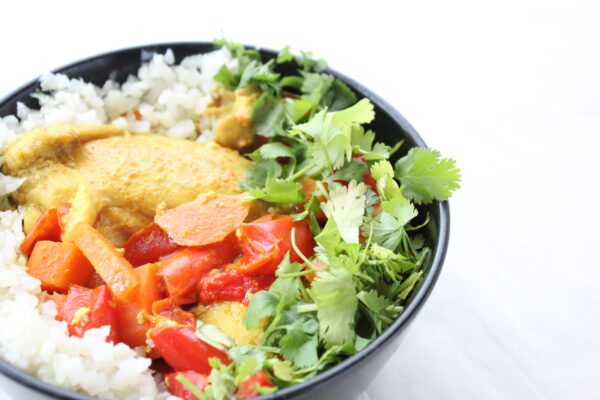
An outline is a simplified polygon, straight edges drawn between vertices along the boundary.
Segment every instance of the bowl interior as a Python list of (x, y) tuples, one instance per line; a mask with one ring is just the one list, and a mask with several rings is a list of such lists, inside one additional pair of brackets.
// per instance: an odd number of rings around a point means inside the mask
[[(344, 373), (358, 364), (364, 365), (369, 357), (386, 346), (394, 336), (398, 336), (419, 310), (430, 292), (438, 276), (445, 256), (449, 233), (449, 211), (447, 202), (437, 202), (427, 206), (420, 206), (419, 215), (429, 214), (431, 221), (424, 234), (432, 253), (424, 267), (425, 274), (403, 312), (392, 325), (362, 351), (334, 367), (319, 374), (311, 380), (260, 398), (263, 399), (288, 399), (312, 387), (325, 384), (332, 376)], [(150, 53), (163, 53), (168, 49), (172, 49), (177, 62), (188, 55), (207, 52), (214, 49), (213, 44), (206, 42), (184, 42), (147, 45), (110, 52), (79, 61), (55, 70), (72, 78), (81, 78), (86, 81), (99, 85), (109, 78), (124, 82), (128, 75), (136, 73), (142, 62), (147, 60)], [(426, 147), (425, 143), (411, 125), (401, 115), (379, 96), (352, 79), (336, 71), (328, 70), (334, 75), (350, 86), (359, 98), (368, 97), (375, 106), (376, 119), (368, 126), (375, 131), (378, 140), (392, 145), (400, 140), (404, 140), (404, 144), (394, 157), (393, 161), (404, 154), (412, 147)], [(0, 359), (0, 371), (8, 377), (24, 385), (56, 398), (73, 399), (91, 399), (91, 397), (52, 386), (26, 374)], [(0, 117), (16, 113), (17, 102), (21, 102), (32, 108), (39, 107), (37, 100), (30, 96), (38, 87), (37, 79), (26, 84), (0, 101)], [(275, 57), (277, 53), (266, 49), (259, 49), (264, 59)], [(281, 73), (285, 74), (293, 71), (283, 67)]]

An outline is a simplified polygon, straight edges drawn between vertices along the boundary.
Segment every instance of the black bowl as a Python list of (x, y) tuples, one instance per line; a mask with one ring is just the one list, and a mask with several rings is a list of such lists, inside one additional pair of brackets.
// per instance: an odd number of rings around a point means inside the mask
[[(450, 220), (448, 203), (444, 201), (424, 207), (432, 219), (425, 234), (433, 253), (426, 264), (424, 277), (403, 312), (391, 326), (359, 353), (308, 381), (261, 397), (262, 400), (291, 399), (303, 400), (314, 399), (334, 399), (339, 400), (352, 399), (365, 390), (399, 345), (407, 328), (424, 304), (440, 273), (448, 245)], [(178, 62), (187, 55), (209, 52), (215, 48), (210, 42), (185, 42), (147, 45), (114, 51), (82, 60), (55, 70), (71, 77), (80, 77), (87, 81), (100, 85), (110, 76), (114, 79), (122, 81), (130, 74), (136, 73), (142, 62), (142, 53), (151, 52), (163, 53), (168, 49), (172, 49)], [(375, 106), (376, 117), (370, 127), (376, 132), (378, 140), (392, 144), (401, 139), (405, 139), (404, 154), (411, 146), (426, 147), (425, 142), (403, 116), (377, 95), (355, 81), (333, 70), (328, 71), (350, 86), (359, 98), (368, 97)], [(0, 385), (16, 399), (54, 399), (91, 400), (91, 397), (53, 386), (23, 372), (0, 359)], [(15, 114), (18, 101), (36, 109), (37, 101), (29, 96), (38, 88), (38, 80), (33, 80), (0, 101), (0, 116)], [(259, 49), (265, 60), (277, 56), (275, 51)]]

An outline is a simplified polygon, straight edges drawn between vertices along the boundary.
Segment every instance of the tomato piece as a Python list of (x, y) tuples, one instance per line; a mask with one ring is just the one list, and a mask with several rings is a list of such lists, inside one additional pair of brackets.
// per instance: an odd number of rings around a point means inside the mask
[(134, 266), (138, 266), (149, 263), (154, 263), (180, 249), (181, 247), (173, 241), (166, 232), (155, 223), (151, 223), (131, 236), (123, 246), (125, 258)]
[(118, 249), (93, 227), (86, 223), (80, 223), (73, 229), (73, 239), (76, 246), (82, 251), (85, 256), (91, 263), (96, 271), (106, 283), (116, 297), (122, 300), (128, 300), (133, 299), (136, 295), (139, 282), (131, 264), (122, 256)]
[(210, 374), (211, 368), (208, 362), (209, 358), (216, 357), (225, 364), (229, 364), (230, 361), (224, 352), (211, 346), (197, 337), (193, 328), (184, 326), (170, 326), (170, 324), (166, 324), (154, 328), (149, 331), (149, 335), (157, 351), (172, 368), (177, 371), (193, 371), (202, 374)]
[(208, 384), (208, 375), (200, 374), (194, 371), (184, 371), (182, 372), (176, 372), (165, 374), (165, 381), (168, 391), (172, 394), (184, 400), (197, 400), (197, 397), (191, 392), (181, 383), (176, 379), (179, 374), (181, 374), (189, 381), (197, 387), (200, 391), (204, 391), (204, 390)]
[(168, 299), (164, 299), (156, 301), (152, 304), (152, 314), (156, 316), (156, 315), (160, 315), (165, 317), (181, 325), (185, 325), (190, 327), (195, 328), (196, 323), (196, 319), (194, 315), (186, 311), (175, 305), (171, 299), (167, 298)]
[(239, 247), (235, 235), (231, 234), (220, 242), (205, 246), (197, 247), (189, 247), (162, 261), (160, 271), (164, 281), (169, 296), (177, 305), (194, 303), (197, 302), (197, 286), (200, 278), (214, 269), (222, 266), (233, 260), (239, 252)]
[(57, 319), (66, 321), (68, 325), (69, 333), (74, 336), (82, 337), (87, 330), (104, 326), (110, 326), (110, 331), (106, 341), (117, 343), (120, 341), (118, 322), (113, 300), (110, 290), (105, 286), (101, 286), (95, 289), (89, 289), (76, 285), (72, 285), (62, 306), (58, 311)]
[(118, 323), (121, 341), (131, 347), (145, 346), (146, 342), (146, 332), (153, 327), (152, 322), (143, 318), (143, 309), (137, 304), (133, 302), (125, 301), (114, 298), (116, 315)]
[[(321, 270), (325, 270), (329, 267), (328, 266), (315, 257), (311, 262), (317, 269)], [(306, 275), (304, 275), (304, 277), (307, 281), (312, 283), (316, 277), (316, 272), (313, 272)]]
[(93, 271), (93, 267), (77, 247), (71, 243), (63, 243), (43, 240), (36, 243), (32, 253), (27, 263), (28, 269), (28, 273), (32, 276), (40, 280), (42, 289), (48, 291), (66, 292), (71, 284), (84, 285), (87, 283)]
[(308, 224), (304, 221), (293, 221), (292, 217), (286, 216), (269, 215), (244, 225), (237, 230), (243, 252), (241, 265), (235, 267), (240, 271), (246, 273), (274, 276), (277, 267), (287, 253), (289, 252), (291, 262), (302, 262), (301, 258), (293, 248), (291, 238), (292, 227), (294, 228), (296, 245), (305, 257), (311, 257), (314, 253), (315, 244)]
[(51, 208), (47, 210), (39, 217), (34, 226), (27, 235), (20, 246), (20, 250), (26, 255), (30, 255), (34, 248), (35, 244), (39, 241), (43, 240), (47, 241), (60, 242), (62, 233), (60, 219), (60, 214), (58, 208)]
[(199, 291), (200, 303), (207, 304), (216, 301), (221, 301), (225, 300), (232, 301), (238, 301), (247, 305), (249, 301), (250, 295), (258, 291), (268, 289), (274, 280), (274, 277), (268, 276), (251, 276), (241, 273), (236, 269), (231, 269), (210, 274), (202, 278), (200, 282)]
[(247, 399), (257, 397), (261, 395), (256, 389), (258, 387), (274, 387), (274, 386), (267, 375), (263, 370), (260, 370), (255, 373), (244, 381), (242, 383), (239, 387), (235, 394), (239, 399)]

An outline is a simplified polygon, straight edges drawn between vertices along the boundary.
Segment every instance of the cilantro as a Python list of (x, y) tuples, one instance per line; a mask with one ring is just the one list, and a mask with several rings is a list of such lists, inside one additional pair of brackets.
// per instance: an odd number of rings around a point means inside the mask
[(249, 303), (244, 319), (244, 323), (248, 329), (257, 329), (260, 325), (261, 318), (270, 317), (275, 313), (279, 298), (271, 292), (267, 291), (259, 291), (253, 295)]
[(249, 193), (254, 199), (261, 199), (268, 202), (276, 204), (294, 204), (303, 200), (304, 196), (301, 191), (302, 187), (301, 183), (276, 178), (274, 179), (267, 178), (264, 189), (260, 189), (250, 190)]
[(354, 180), (358, 182), (362, 182), (367, 171), (367, 166), (360, 160), (353, 159), (346, 164), (327, 179), (333, 181), (349, 181)]
[(312, 58), (312, 52), (307, 52), (301, 51), (301, 56), (296, 58), (296, 61), (301, 68), (305, 71), (322, 72), (326, 70), (328, 66), (326, 61), (322, 59), (318, 59), (316, 60)]
[(374, 242), (393, 251), (395, 251), (403, 239), (406, 235), (404, 227), (411, 219), (417, 216), (417, 211), (407, 198), (397, 197), (392, 200), (386, 201), (381, 204), (384, 211), (373, 219), (373, 238)]
[(218, 349), (223, 350), (233, 347), (234, 343), (231, 337), (225, 334), (217, 327), (213, 325), (206, 324), (199, 320), (197, 320), (196, 324), (196, 328), (195, 332), (198, 337), (205, 342)]
[(226, 87), (234, 89), (239, 85), (239, 76), (231, 72), (231, 70), (224, 65), (219, 69), (219, 71), (214, 75), (213, 79), (218, 82), (224, 84)]
[(282, 125), (284, 121), (285, 115), (282, 102), (279, 98), (264, 92), (253, 104), (253, 122), (256, 133), (264, 137), (272, 137), (280, 133), (283, 129)]
[(243, 71), (240, 77), (238, 88), (245, 87), (252, 84), (258, 85), (265, 92), (278, 93), (279, 89), (279, 84), (278, 82), (280, 75), (272, 71), (273, 64), (273, 60), (263, 64), (256, 60), (252, 60)]
[(354, 126), (351, 135), (351, 140), (354, 152), (364, 155), (367, 160), (385, 160), (390, 157), (392, 150), (391, 148), (383, 143), (374, 143), (375, 133), (370, 130), (366, 130), (361, 126)]
[(348, 86), (338, 79), (335, 79), (332, 83), (327, 91), (322, 98), (322, 105), (326, 108), (331, 111), (335, 111), (344, 109), (354, 104), (357, 100), (356, 96)]
[(416, 148), (411, 148), (407, 155), (398, 160), (395, 167), (395, 174), (401, 183), (403, 194), (417, 204), (430, 203), (434, 200), (444, 200), (448, 199), (453, 191), (460, 187), (459, 183), (461, 178), (460, 172), (456, 165), (455, 159), (443, 158), (437, 150)]
[(280, 51), (277, 57), (276, 62), (277, 64), (281, 64), (286, 62), (293, 61), (293, 56), (290, 51), (290, 47), (291, 46), (287, 45)]
[(337, 268), (319, 272), (309, 291), (317, 306), (317, 311), (320, 327), (320, 336), (326, 345), (338, 345), (346, 343), (353, 340), (355, 336), (354, 323), (358, 303), (352, 276), (347, 270)]
[(346, 186), (340, 186), (332, 191), (330, 193), (331, 200), (321, 205), (322, 208), (327, 217), (334, 220), (341, 236), (346, 243), (358, 243), (359, 237), (359, 229), (362, 223), (365, 207), (365, 194), (367, 187), (363, 182), (356, 184), (356, 181), (352, 181)]
[(265, 187), (267, 180), (280, 177), (282, 175), (283, 169), (277, 161), (273, 159), (265, 159), (257, 162), (247, 171), (246, 176), (247, 180), (240, 184), (240, 189), (243, 191), (256, 190)]

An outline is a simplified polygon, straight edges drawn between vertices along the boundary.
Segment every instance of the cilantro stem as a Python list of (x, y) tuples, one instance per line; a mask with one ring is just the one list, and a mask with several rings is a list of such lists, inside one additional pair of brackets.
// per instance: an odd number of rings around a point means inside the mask
[(404, 140), (400, 140), (394, 145), (390, 151), (389, 155), (390, 157), (401, 148), (404, 143)]
[[(315, 266), (299, 249), (296, 243), (295, 234), (295, 227), (292, 227), (291, 232), (291, 241), (292, 247), (296, 253), (296, 254), (313, 270), (307, 273), (313, 272), (317, 272), (321, 270), (317, 269)], [(300, 271), (303, 272), (305, 271)], [(301, 276), (303, 275), (298, 275)]]
[(328, 191), (325, 189), (321, 181), (316, 181), (316, 184), (322, 193), (326, 198), (329, 202), (331, 199), (331, 198)]
[(309, 304), (302, 304), (297, 306), (296, 309), (299, 313), (312, 312), (317, 311), (317, 305), (313, 303)]
[[(314, 166), (315, 165), (308, 165), (287, 178), (289, 180), (296, 180), (296, 179), (301, 177), (307, 172), (311, 170)], [(320, 173), (322, 171), (322, 167), (317, 173), (316, 174)]]
[(188, 389), (197, 399), (204, 399), (205, 397), (203, 392), (194, 384), (190, 381), (181, 373), (178, 373), (175, 379)]

